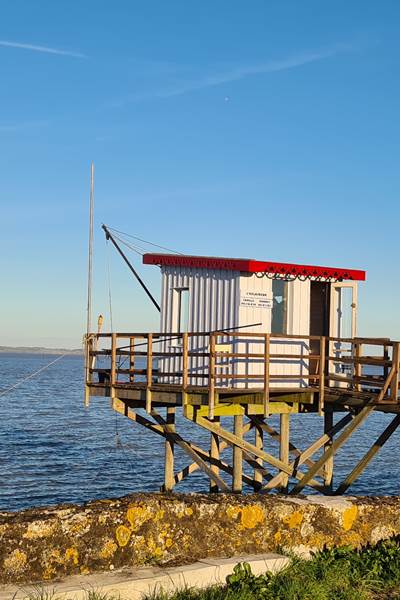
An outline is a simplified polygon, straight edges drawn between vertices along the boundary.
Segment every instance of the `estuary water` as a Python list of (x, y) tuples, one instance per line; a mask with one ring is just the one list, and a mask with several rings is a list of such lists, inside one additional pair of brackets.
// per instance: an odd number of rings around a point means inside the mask
[[(162, 439), (112, 411), (107, 398), (92, 398), (90, 408), (86, 410), (83, 405), (83, 361), (81, 356), (67, 356), (19, 387), (0, 398), (0, 510), (18, 510), (24, 508), (70, 502), (79, 503), (93, 499), (116, 497), (139, 491), (158, 491), (163, 479), (163, 443)], [(400, 440), (400, 428), (381, 450), (349, 492), (353, 495), (400, 495), (400, 463), (396, 458)], [(335, 462), (335, 481), (339, 483), (340, 476), (344, 477), (390, 421), (391, 416), (377, 413), (371, 416), (366, 423), (339, 452)], [(0, 392), (51, 361), (56, 356), (27, 354), (0, 354)], [(293, 442), (303, 450), (322, 433), (322, 419), (313, 415), (295, 416), (291, 420)], [(207, 434), (180, 417), (176, 426), (181, 433), (207, 449), (210, 440)], [(208, 479), (197, 471), (177, 486), (176, 490), (184, 492), (208, 491)], [(188, 462), (178, 448), (176, 454), (176, 466), (182, 469)], [(276, 442), (267, 439), (266, 450), (276, 453)], [(278, 428), (278, 418), (272, 417), (271, 424)], [(309, 487), (305, 493), (312, 493)]]

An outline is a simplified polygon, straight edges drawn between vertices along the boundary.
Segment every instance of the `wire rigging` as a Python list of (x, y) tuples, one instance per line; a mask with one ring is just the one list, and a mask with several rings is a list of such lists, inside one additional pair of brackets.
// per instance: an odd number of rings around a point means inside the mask
[(59, 356), (53, 360), (49, 363), (43, 366), (26, 377), (22, 379), (8, 388), (0, 392), (0, 397), (5, 395), (8, 393), (34, 377), (62, 359), (62, 358), (73, 353), (71, 350)]
[(146, 253), (146, 249), (139, 246), (134, 245), (121, 238), (121, 237), (115, 234), (113, 234), (115, 239), (116, 239), (124, 245), (139, 255), (142, 256)]
[(166, 250), (167, 252), (171, 252), (175, 254), (182, 255), (184, 254), (180, 252), (149, 241), (139, 237), (121, 231), (112, 227), (108, 226), (108, 228), (112, 231), (117, 233), (121, 235), (123, 235), (147, 244), (160, 249)]

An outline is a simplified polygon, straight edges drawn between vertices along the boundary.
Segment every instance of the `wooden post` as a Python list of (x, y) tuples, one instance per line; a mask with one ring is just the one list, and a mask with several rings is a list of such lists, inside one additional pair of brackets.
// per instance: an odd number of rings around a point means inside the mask
[(215, 334), (211, 332), (210, 337), (210, 345), (209, 368), (209, 412), (208, 416), (210, 420), (214, 418), (215, 396)]
[[(255, 445), (258, 449), (263, 450), (263, 429), (257, 424), (254, 429), (255, 429)], [(263, 477), (262, 473), (259, 469), (255, 468), (254, 471), (254, 479), (256, 483), (256, 489), (261, 489), (262, 487)], [(259, 457), (255, 457), (255, 462), (261, 467), (263, 467), (263, 460)]]
[[(354, 366), (354, 376), (357, 378), (361, 377), (362, 371), (362, 366), (359, 360), (361, 358), (362, 354), (362, 344), (359, 342), (354, 342), (354, 357), (355, 361)], [(360, 383), (358, 379), (356, 379), (354, 388), (356, 391), (360, 391), (361, 387)]]
[(264, 340), (264, 392), (263, 396), (264, 410), (264, 417), (269, 416), (269, 410), (270, 388), (270, 333), (266, 333)]
[(183, 353), (182, 360), (182, 404), (185, 405), (187, 404), (187, 398), (188, 376), (188, 333), (183, 333), (182, 348)]
[[(172, 491), (175, 482), (174, 477), (174, 442), (166, 438), (165, 445), (165, 458), (164, 481), (164, 491)], [(167, 407), (166, 412), (166, 430), (169, 432), (175, 432), (175, 407)]]
[[(219, 475), (219, 467), (212, 462), (220, 460), (220, 440), (218, 434), (211, 432), (210, 447), (211, 469), (216, 475)], [(210, 492), (215, 493), (219, 491), (218, 485), (215, 480), (210, 479)], [(220, 417), (214, 417), (214, 423), (219, 426), (220, 421)]]
[[(384, 361), (388, 361), (389, 359), (388, 345), (384, 345), (383, 348), (383, 357)], [(385, 364), (383, 369), (384, 379), (388, 379), (387, 378), (389, 374), (389, 368), (387, 364)]]
[[(326, 491), (332, 492), (333, 480), (334, 457), (333, 455), (325, 461), (323, 473), (324, 473), (324, 482)], [(324, 412), (324, 434), (327, 434), (333, 427), (333, 411), (325, 409)], [(327, 452), (331, 448), (333, 440), (332, 437), (324, 444), (324, 452)]]
[(151, 393), (152, 377), (152, 342), (153, 338), (152, 333), (147, 333), (147, 367), (146, 390), (146, 409), (147, 413), (151, 414), (152, 391)]
[(117, 342), (117, 334), (112, 333), (111, 338), (111, 375), (110, 373), (111, 398), (115, 398), (115, 386), (117, 378), (116, 369), (116, 364)]
[(325, 379), (325, 365), (326, 361), (325, 358), (326, 344), (326, 340), (325, 336), (320, 336), (320, 352), (319, 375), (319, 405), (318, 407), (319, 415), (322, 416), (324, 408)]
[(398, 399), (399, 381), (399, 376), (400, 346), (400, 342), (393, 342), (392, 357), (392, 368), (394, 368), (394, 372), (390, 389), (390, 398), (392, 402), (397, 403)]
[[(232, 488), (233, 492), (237, 493), (241, 493), (242, 489), (242, 481), (243, 459), (243, 453), (242, 448), (235, 445), (233, 447), (233, 475)], [(237, 437), (242, 438), (243, 436), (243, 415), (234, 415), (234, 433)]]
[(130, 372), (129, 376), (129, 380), (132, 384), (134, 381), (134, 375), (133, 371), (135, 367), (135, 348), (134, 350), (135, 342), (135, 337), (130, 337), (130, 344), (129, 349), (130, 347), (129, 364), (129, 368)]
[[(280, 460), (286, 464), (289, 464), (289, 448), (290, 426), (290, 413), (284, 413), (280, 415)], [(282, 477), (280, 491), (282, 493), (287, 493), (288, 489), (288, 475), (284, 474)]]

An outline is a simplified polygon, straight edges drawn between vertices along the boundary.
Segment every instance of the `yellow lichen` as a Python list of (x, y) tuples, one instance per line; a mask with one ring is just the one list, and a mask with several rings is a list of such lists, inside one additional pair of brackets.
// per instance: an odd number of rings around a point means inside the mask
[(244, 528), (249, 529), (253, 529), (259, 524), (263, 522), (265, 518), (264, 512), (260, 506), (256, 505), (246, 506), (241, 510), (241, 524)]
[(359, 547), (361, 544), (361, 536), (357, 533), (353, 531), (350, 531), (346, 536), (345, 541), (346, 545), (349, 545), (353, 547)]
[(294, 528), (300, 526), (303, 521), (303, 517), (304, 518), (302, 513), (298, 511), (294, 511), (289, 515), (283, 517), (283, 521), (290, 527), (288, 528)]
[(77, 550), (75, 549), (77, 548), (69, 547), (71, 548), (67, 548), (65, 552), (65, 558), (67, 561), (71, 561), (76, 565), (78, 564), (79, 560), (79, 555)]
[(265, 520), (265, 515), (263, 510), (260, 506), (256, 505), (251, 505), (242, 507), (230, 506), (226, 509), (226, 513), (229, 518), (236, 519), (240, 514), (240, 529), (252, 529)]
[(26, 553), (16, 548), (4, 561), (4, 566), (6, 570), (15, 573), (17, 573), (23, 570), (27, 562), (27, 557)]
[(64, 560), (59, 549), (57, 548), (53, 549), (52, 549), (49, 555), (49, 559), (51, 562), (55, 562), (59, 564), (61, 564), (65, 561)]
[(240, 507), (230, 506), (226, 509), (226, 513), (229, 518), (233, 518), (236, 519), (238, 515), (241, 511)]
[(141, 525), (152, 517), (152, 513), (150, 507), (135, 506), (131, 506), (127, 511), (127, 518), (130, 524), (133, 531), (135, 531), (140, 528)]
[(50, 565), (46, 565), (46, 566), (43, 572), (43, 579), (45, 580), (49, 580), (53, 578), (56, 574), (56, 571), (54, 567)]
[(358, 514), (358, 509), (356, 505), (354, 505), (349, 508), (346, 509), (343, 514), (343, 528), (346, 532), (347, 531), (351, 529)]
[(131, 536), (131, 532), (130, 529), (123, 525), (122, 525), (117, 528), (116, 533), (116, 538), (120, 547), (123, 547), (127, 545)]
[(107, 559), (112, 557), (115, 553), (118, 547), (113, 540), (109, 539), (104, 543), (104, 544), (100, 552), (99, 553), (99, 557), (103, 559)]
[(158, 559), (162, 557), (164, 553), (163, 549), (158, 546), (152, 537), (150, 537), (147, 541), (147, 547), (151, 558), (155, 558)]

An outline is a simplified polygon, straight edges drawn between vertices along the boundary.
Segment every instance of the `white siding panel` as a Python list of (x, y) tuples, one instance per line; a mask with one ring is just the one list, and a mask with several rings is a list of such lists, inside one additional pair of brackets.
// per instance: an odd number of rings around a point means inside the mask
[[(189, 332), (207, 332), (217, 329), (233, 328), (237, 326), (237, 282), (241, 273), (227, 270), (209, 270), (204, 269), (196, 270), (184, 267), (172, 267), (166, 266), (161, 268), (162, 280), (161, 333), (176, 333), (177, 325), (177, 302), (173, 292), (177, 288), (189, 288)], [(182, 361), (181, 357), (160, 359), (158, 363), (160, 372), (179, 373), (182, 369)], [(192, 357), (189, 362), (189, 373), (196, 374), (206, 373), (208, 369), (208, 361), (201, 357)], [(203, 335), (200, 339), (196, 337), (190, 340), (189, 350), (203, 352), (208, 350), (209, 340)], [(162, 351), (181, 353), (181, 348), (177, 340), (162, 342)], [(159, 380), (170, 383), (180, 383), (180, 378), (169, 376)], [(206, 379), (191, 377), (189, 382), (194, 385), (207, 383)], [(226, 298), (231, 299), (227, 303)]]
[[(267, 277), (262, 277), (224, 270), (193, 269), (185, 267), (163, 266), (161, 270), (162, 274), (161, 317), (161, 333), (176, 333), (177, 323), (177, 299), (176, 288), (189, 288), (189, 332), (208, 332), (218, 329), (236, 328), (240, 332), (247, 332), (243, 326), (261, 323), (261, 325), (249, 327), (248, 331), (268, 333), (271, 329), (271, 309), (240, 306), (240, 295), (246, 292), (258, 292), (267, 293), (272, 299), (272, 280)], [(278, 359), (271, 364), (271, 374), (282, 374), (294, 376), (290, 380), (284, 379), (271, 382), (272, 387), (308, 386), (308, 381), (300, 377), (308, 372), (308, 341), (302, 339), (301, 335), (309, 335), (310, 294), (310, 282), (297, 280), (289, 282), (287, 334), (300, 335), (299, 340), (289, 343), (285, 340), (274, 339), (271, 343), (271, 353), (304, 354), (304, 360), (286, 360)], [(178, 354), (177, 358), (163, 358), (158, 361), (159, 372), (180, 373), (182, 369), (181, 346), (176, 340), (167, 340), (154, 346), (154, 351), (158, 349)], [(263, 358), (247, 360), (241, 359), (231, 360), (229, 366), (219, 367), (219, 373), (226, 373), (263, 375)], [(242, 339), (231, 344), (232, 351), (243, 352), (264, 353), (264, 343), (250, 342), (250, 337)], [(202, 357), (192, 357), (189, 362), (189, 373), (193, 375), (208, 373), (208, 360)], [(190, 339), (190, 351), (208, 351), (209, 339), (204, 337)], [(161, 382), (180, 383), (182, 379), (178, 376), (167, 376), (160, 379)], [(192, 376), (189, 380), (192, 385), (207, 385), (207, 380)], [(243, 379), (234, 380), (223, 380), (224, 384), (239, 386), (246, 385)], [(261, 377), (250, 387), (262, 387)], [(221, 338), (219, 342), (227, 342), (229, 338), (225, 340)]]
[(309, 384), (307, 379), (302, 379), (301, 376), (309, 373), (308, 366), (309, 342), (300, 336), (303, 335), (309, 335), (310, 289), (310, 284), (309, 280), (303, 281), (296, 279), (289, 283), (288, 292), (287, 321), (287, 333), (290, 335), (300, 335), (299, 339), (289, 343), (283, 341), (277, 340), (272, 341), (271, 348), (271, 353), (290, 354), (304, 355), (304, 359), (283, 360), (281, 359), (277, 360), (271, 371), (272, 374), (280, 374), (294, 377), (290, 379), (275, 380), (273, 385), (277, 386), (294, 387), (305, 387)]

